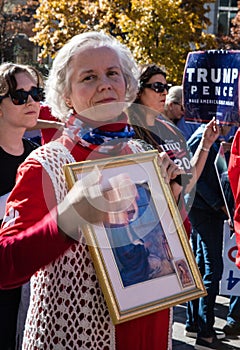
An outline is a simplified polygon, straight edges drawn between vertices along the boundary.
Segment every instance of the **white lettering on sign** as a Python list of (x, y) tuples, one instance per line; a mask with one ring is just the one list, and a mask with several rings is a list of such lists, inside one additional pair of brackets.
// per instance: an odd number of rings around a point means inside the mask
[[(215, 96), (233, 97), (233, 87), (229, 86), (214, 86), (214, 90)], [(209, 92), (210, 87), (205, 85), (204, 86), (200, 86), (192, 85), (190, 90), (191, 92), (191, 94), (195, 94), (197, 92), (201, 92), (203, 96), (204, 95), (210, 95), (210, 90)]]
[(191, 82), (196, 81), (200, 83), (202, 82), (205, 83), (209, 82), (216, 83), (220, 83), (221, 81), (225, 84), (233, 84), (236, 79), (238, 79), (238, 68), (212, 68), (209, 70), (205, 68), (188, 68), (186, 69), (186, 73), (188, 76), (188, 81)]

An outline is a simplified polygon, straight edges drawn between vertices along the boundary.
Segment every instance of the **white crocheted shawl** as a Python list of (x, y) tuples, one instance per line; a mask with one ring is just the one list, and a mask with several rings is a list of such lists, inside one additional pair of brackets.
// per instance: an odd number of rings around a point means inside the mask
[[(31, 297), (25, 329), (23, 344), (23, 349), (51, 349), (58, 350), (69, 349), (115, 350), (115, 328), (112, 323), (101, 291), (87, 246), (82, 242), (75, 244), (62, 256), (47, 266), (39, 270), (31, 279)], [(53, 184), (58, 204), (63, 199), (67, 192), (67, 186), (63, 171), (63, 165), (71, 162), (75, 162), (75, 160), (66, 147), (59, 143), (53, 141), (46, 145), (39, 148), (32, 153), (29, 157), (38, 160), (47, 172)]]
[[(82, 241), (75, 244), (62, 256), (37, 272), (31, 279), (31, 291), (30, 304), (25, 329), (22, 350), (43, 350), (47, 349), (60, 350), (115, 350), (115, 328), (111, 321), (109, 313), (101, 291), (87, 246)], [(29, 157), (38, 160), (50, 176), (55, 192), (57, 203), (61, 202), (68, 191), (63, 170), (63, 165), (75, 161), (68, 149), (58, 142), (54, 141), (33, 151)], [(135, 140), (130, 140), (128, 144), (133, 153), (145, 151), (153, 148), (143, 141)], [(171, 333), (171, 325), (168, 336), (168, 350), (172, 350)], [(170, 326), (172, 323), (172, 309), (170, 315)]]

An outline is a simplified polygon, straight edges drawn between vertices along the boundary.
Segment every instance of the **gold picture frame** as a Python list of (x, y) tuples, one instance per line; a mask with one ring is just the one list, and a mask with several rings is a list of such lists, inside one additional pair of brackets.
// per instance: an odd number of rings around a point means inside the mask
[(86, 224), (82, 231), (87, 241), (95, 268), (113, 323), (116, 324), (185, 302), (205, 295), (206, 292), (178, 210), (169, 185), (165, 183), (160, 173), (157, 158), (159, 153), (153, 150), (147, 152), (68, 164), (64, 166), (65, 176), (70, 189), (75, 182), (94, 172), (97, 168), (102, 174), (101, 181), (103, 185), (111, 178), (122, 173), (127, 174), (136, 185), (138, 191), (137, 204), (137, 216), (126, 225), (110, 224)]

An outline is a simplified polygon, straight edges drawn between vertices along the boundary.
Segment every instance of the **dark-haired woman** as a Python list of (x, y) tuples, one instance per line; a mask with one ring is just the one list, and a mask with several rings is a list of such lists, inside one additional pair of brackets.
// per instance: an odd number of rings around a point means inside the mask
[[(0, 66), (0, 160), (1, 164), (0, 181), (0, 221), (1, 223), (5, 212), (6, 201), (15, 184), (16, 173), (19, 166), (32, 151), (37, 148), (37, 145), (23, 137), (26, 129), (36, 125), (40, 107), (40, 102), (43, 98), (43, 81), (40, 74), (32, 67), (10, 63), (5, 63)], [(15, 342), (17, 318), (21, 293), (21, 287), (17, 287), (9, 290), (0, 290), (0, 349), (5, 350), (15, 350)]]
[(172, 189), (182, 216), (187, 233), (190, 234), (190, 225), (184, 203), (184, 195), (192, 190), (204, 167), (208, 154), (204, 150), (210, 148), (213, 143), (217, 138), (219, 134), (219, 129), (214, 118), (207, 126), (200, 144), (192, 158), (190, 154), (184, 137), (180, 130), (169, 120), (163, 116), (165, 103), (169, 85), (167, 83), (165, 70), (155, 64), (149, 64), (141, 66), (141, 74), (139, 80), (139, 91), (136, 99), (129, 109), (129, 119), (135, 131), (135, 138), (142, 140), (160, 151), (165, 151), (174, 162), (185, 171), (186, 175), (182, 175), (178, 181), (173, 180)]

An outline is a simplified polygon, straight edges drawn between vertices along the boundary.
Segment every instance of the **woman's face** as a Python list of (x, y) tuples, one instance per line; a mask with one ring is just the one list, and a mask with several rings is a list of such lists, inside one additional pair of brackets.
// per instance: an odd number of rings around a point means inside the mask
[[(142, 92), (140, 96), (140, 100), (142, 104), (160, 113), (164, 111), (165, 100), (166, 101), (167, 90), (165, 89), (162, 93), (156, 92), (150, 88), (145, 87)], [(147, 83), (148, 84), (159, 82), (163, 84), (167, 84), (165, 77), (161, 74), (157, 74), (153, 76), (152, 76)]]
[[(92, 120), (103, 121), (107, 121), (114, 120), (121, 112), (115, 105), (123, 105), (118, 102), (125, 102), (126, 89), (126, 85), (117, 54), (111, 48), (103, 47), (97, 48), (88, 48), (81, 51), (75, 55), (71, 63), (70, 70), (71, 91), (65, 99), (67, 105), (71, 106), (78, 114), (83, 115)], [(87, 110), (91, 111), (88, 113), (82, 112)]]
[[(36, 125), (39, 114), (40, 108), (40, 102), (35, 102), (31, 96), (29, 95), (26, 103), (21, 105), (15, 105), (12, 101), (10, 96), (3, 99), (0, 105), (0, 122), (2, 127), (4, 125), (25, 128), (25, 129), (33, 127)], [(20, 90), (29, 91), (33, 87), (38, 87), (35, 81), (31, 75), (25, 72), (16, 73), (15, 77), (17, 84), (16, 90)]]
[(182, 104), (183, 103), (172, 102), (167, 106), (167, 115), (171, 120), (176, 122), (180, 120), (184, 115), (184, 108)]

